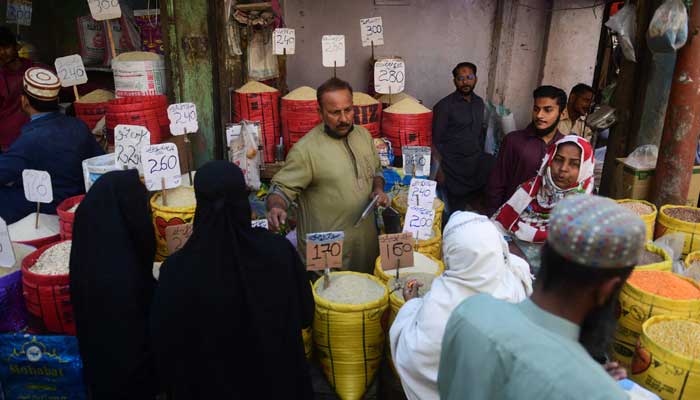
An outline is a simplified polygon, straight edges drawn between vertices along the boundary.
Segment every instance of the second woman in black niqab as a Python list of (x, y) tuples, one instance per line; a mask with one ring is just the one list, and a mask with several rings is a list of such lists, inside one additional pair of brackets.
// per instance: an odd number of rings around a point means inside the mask
[(198, 170), (194, 183), (197, 202), (192, 235), (182, 249), (169, 257), (162, 266), (152, 310), (151, 325), (157, 368), (169, 400), (194, 399), (305, 399), (313, 397), (311, 383), (300, 330), (310, 325), (313, 317), (313, 299), (303, 264), (292, 245), (286, 239), (259, 228), (251, 228), (251, 213), (243, 174), (238, 167), (226, 161), (211, 161)]

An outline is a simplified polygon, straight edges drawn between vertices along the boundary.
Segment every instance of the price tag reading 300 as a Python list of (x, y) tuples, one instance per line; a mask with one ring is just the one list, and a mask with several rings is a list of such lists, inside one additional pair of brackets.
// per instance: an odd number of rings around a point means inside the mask
[(105, 20), (121, 18), (122, 12), (119, 4), (119, 0), (88, 0), (88, 3), (92, 17), (97, 21), (101, 21)]
[(344, 232), (321, 232), (307, 234), (306, 239), (306, 258), (307, 270), (322, 270), (328, 268), (342, 268), (342, 262)]
[[(181, 182), (181, 173), (177, 146), (172, 143), (161, 143), (163, 144), (151, 145), (142, 147), (141, 152), (145, 184), (149, 191), (154, 191), (174, 188), (180, 186)], [(163, 177), (165, 180), (165, 184), (163, 188)]]
[(383, 94), (396, 94), (404, 91), (405, 87), (405, 63), (399, 59), (385, 59), (375, 62), (374, 78), (375, 92)]
[(365, 18), (360, 20), (361, 30), (362, 46), (367, 47), (372, 45), (377, 46), (384, 44), (383, 31), (383, 25), (381, 17), (375, 17), (371, 18)]
[(413, 235), (409, 232), (404, 233), (379, 235), (379, 240), (380, 256), (382, 269), (386, 271), (396, 269), (397, 267), (401, 268), (414, 266), (413, 243), (414, 242)]
[(170, 127), (171, 133), (175, 136), (183, 135), (189, 133), (194, 133), (198, 131), (197, 111), (194, 103), (179, 103), (170, 105), (167, 110), (168, 117), (170, 121)]
[(43, 171), (28, 169), (22, 171), (22, 177), (25, 196), (26, 199), (31, 202), (45, 203), (49, 203), (53, 202), (53, 197), (51, 177), (47, 171)]
[(403, 230), (403, 232), (411, 232), (415, 238), (419, 240), (426, 240), (431, 238), (433, 234), (432, 227), (435, 216), (435, 212), (434, 209), (427, 209), (414, 206), (409, 206), (405, 219)]
[(86, 71), (82, 59), (80, 55), (75, 54), (70, 56), (60, 57), (55, 60), (55, 67), (62, 86), (67, 87), (84, 84), (88, 82)]
[(278, 55), (293, 55), (295, 52), (295, 30), (290, 28), (278, 28), (273, 31), (273, 54)]
[(142, 126), (130, 125), (117, 125), (115, 129), (115, 157), (117, 167), (121, 169), (138, 169), (140, 173), (143, 173), (141, 158), (141, 151), (143, 147), (150, 144), (150, 133), (147, 128)]
[(324, 35), (322, 38), (322, 62), (324, 67), (345, 67), (345, 39), (344, 35)]

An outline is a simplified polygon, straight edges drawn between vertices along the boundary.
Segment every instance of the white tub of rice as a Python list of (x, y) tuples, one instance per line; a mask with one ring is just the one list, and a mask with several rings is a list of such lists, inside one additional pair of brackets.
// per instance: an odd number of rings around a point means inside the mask
[[(374, 280), (367, 274), (348, 274), (332, 273), (330, 276), (330, 284), (328, 288), (325, 288), (325, 282), (320, 285), (316, 289), (318, 296), (323, 298), (329, 302), (343, 304), (363, 304), (375, 301), (379, 299), (386, 294), (386, 288)], [(319, 279), (322, 281), (327, 277), (323, 277)]]
[(121, 54), (113, 60), (112, 64), (115, 86), (115, 93), (117, 97), (162, 95), (166, 93), (165, 61), (163, 56), (158, 54), (147, 52), (129, 52)]
[[(444, 264), (439, 260), (431, 256), (414, 251), (414, 266), (405, 267), (399, 268), (399, 276), (416, 273), (425, 273), (437, 276), (441, 274), (444, 270)], [(384, 282), (387, 282), (391, 277), (396, 278), (396, 270), (394, 269), (387, 271), (384, 270), (381, 263), (381, 256), (376, 258), (374, 275), (379, 278)]]

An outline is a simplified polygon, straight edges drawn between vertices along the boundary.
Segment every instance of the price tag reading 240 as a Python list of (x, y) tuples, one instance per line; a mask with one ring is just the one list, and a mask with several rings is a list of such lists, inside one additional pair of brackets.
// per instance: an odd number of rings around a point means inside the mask
[[(141, 152), (145, 184), (149, 191), (154, 191), (174, 188), (180, 186), (181, 182), (181, 173), (177, 146), (173, 143), (161, 143), (163, 144), (151, 145), (142, 147)], [(163, 177), (165, 180), (165, 187), (163, 187), (162, 182)]]
[(273, 54), (278, 55), (293, 55), (295, 52), (295, 30), (288, 28), (278, 28), (273, 31)]
[(416, 206), (429, 209), (433, 207), (433, 204), (436, 197), (436, 190), (437, 182), (430, 180), (414, 178), (411, 181), (408, 193), (408, 206)]
[(397, 267), (401, 268), (414, 266), (413, 243), (414, 242), (413, 235), (409, 232), (405, 233), (380, 235), (379, 240), (380, 256), (382, 269), (386, 271), (396, 269)]
[(383, 25), (381, 17), (375, 17), (371, 18), (365, 18), (360, 20), (362, 45), (363, 47), (367, 47), (372, 45), (377, 46), (384, 44), (383, 35)]
[(194, 133), (198, 131), (197, 111), (194, 103), (179, 103), (170, 105), (167, 110), (168, 117), (170, 121), (170, 127), (171, 133), (175, 136), (183, 135), (189, 133)]
[(53, 202), (52, 184), (50, 175), (47, 171), (43, 171), (28, 169), (22, 171), (22, 177), (25, 197), (29, 202), (49, 203)]
[(115, 129), (115, 156), (117, 167), (121, 169), (137, 169), (142, 173), (141, 152), (142, 148), (150, 144), (150, 133), (147, 128), (142, 126), (130, 125), (117, 125)]
[(316, 270), (322, 270), (328, 268), (342, 268), (342, 262), (344, 232), (321, 232), (307, 234), (306, 239), (306, 260), (307, 270), (313, 271)]
[(383, 94), (396, 94), (404, 91), (405, 87), (405, 63), (399, 59), (385, 59), (375, 62), (374, 78), (375, 92)]
[(405, 219), (403, 230), (403, 232), (411, 232), (415, 238), (419, 240), (425, 240), (430, 239), (433, 234), (432, 229), (433, 222), (435, 217), (435, 213), (434, 209), (427, 209), (414, 206), (409, 206)]
[(77, 54), (68, 56), (60, 57), (55, 60), (55, 67), (62, 86), (67, 87), (84, 84), (88, 82), (86, 71), (81, 56)]

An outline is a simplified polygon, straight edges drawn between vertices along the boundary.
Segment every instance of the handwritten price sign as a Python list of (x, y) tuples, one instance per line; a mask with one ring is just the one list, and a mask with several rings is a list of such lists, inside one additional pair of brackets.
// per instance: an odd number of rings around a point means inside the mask
[(278, 28), (273, 31), (273, 54), (278, 55), (291, 54), (295, 54), (295, 30), (288, 28)]
[(150, 144), (150, 133), (147, 128), (142, 126), (130, 125), (117, 125), (115, 129), (115, 157), (117, 167), (121, 169), (138, 169), (141, 174), (143, 170), (141, 159), (141, 151), (143, 147)]
[(428, 177), (430, 174), (430, 166), (431, 162), (430, 147), (424, 146), (402, 146), (403, 162), (404, 175)]
[(428, 209), (414, 206), (409, 206), (405, 219), (403, 230), (403, 232), (410, 232), (417, 240), (426, 240), (431, 238), (433, 234), (432, 227), (435, 216), (435, 212), (432, 208)]
[(53, 197), (51, 177), (47, 171), (43, 171), (28, 169), (22, 171), (22, 177), (25, 197), (29, 202), (49, 203), (53, 202)]
[(429, 209), (433, 207), (433, 204), (436, 197), (436, 190), (437, 182), (430, 180), (414, 178), (411, 181), (408, 194), (408, 206), (415, 206)]
[(165, 232), (167, 246), (168, 250), (168, 254), (171, 255), (182, 248), (186, 243), (190, 237), (192, 233), (193, 229), (193, 224), (189, 223), (183, 224), (170, 226), (166, 227)]
[(398, 268), (409, 267), (414, 266), (413, 241), (414, 243), (413, 235), (409, 232), (406, 233), (379, 235), (379, 244), (382, 269), (386, 271)]
[(92, 17), (97, 21), (121, 18), (122, 12), (119, 4), (119, 0), (88, 0), (88, 3)]
[(170, 105), (167, 110), (168, 117), (170, 121), (170, 127), (171, 133), (175, 136), (183, 135), (187, 133), (193, 133), (198, 131), (198, 126), (196, 105), (192, 103), (179, 103)]
[(322, 60), (324, 67), (345, 67), (345, 39), (344, 35), (324, 35), (322, 38)]
[(55, 67), (62, 86), (67, 87), (84, 84), (88, 81), (86, 72), (81, 55), (74, 54), (69, 56), (62, 57), (55, 59)]
[(380, 60), (375, 63), (374, 78), (375, 91), (384, 94), (399, 93), (404, 91), (405, 87), (405, 63), (399, 59), (383, 59), (385, 60)]
[(251, 222), (251, 226), (254, 228), (258, 228), (269, 229), (269, 227), (267, 219), (259, 219), (257, 220), (252, 220)]
[(384, 44), (383, 31), (383, 25), (381, 17), (375, 17), (371, 18), (365, 18), (360, 20), (362, 44), (363, 47), (367, 47), (372, 45), (376, 46)]
[(306, 235), (306, 258), (307, 270), (321, 270), (329, 268), (342, 268), (342, 260), (344, 232), (322, 232), (320, 233), (311, 233)]
[[(143, 146), (141, 150), (141, 158), (143, 165), (144, 178), (146, 187), (150, 191), (155, 191), (163, 189), (170, 189), (180, 186), (181, 182), (181, 173), (177, 146), (172, 143), (162, 143), (162, 144)], [(165, 180), (164, 188), (162, 183), (163, 177)]]
[(7, 225), (4, 220), (0, 217), (0, 267), (4, 267), (9, 268), (13, 267), (16, 261), (14, 251), (9, 234)]
[(16, 24), (26, 26), (31, 26), (32, 12), (32, 4), (31, 0), (11, 0), (7, 2), (6, 17), (6, 22), (9, 24)]

